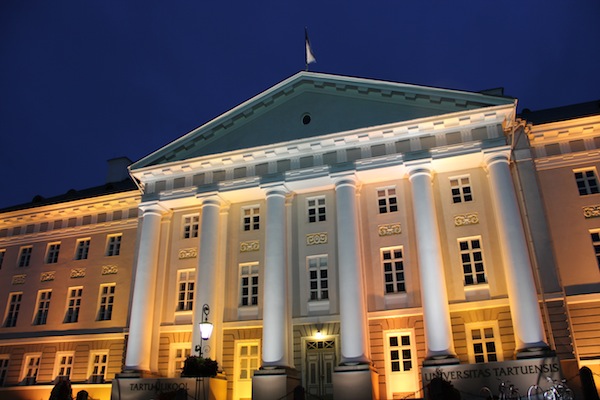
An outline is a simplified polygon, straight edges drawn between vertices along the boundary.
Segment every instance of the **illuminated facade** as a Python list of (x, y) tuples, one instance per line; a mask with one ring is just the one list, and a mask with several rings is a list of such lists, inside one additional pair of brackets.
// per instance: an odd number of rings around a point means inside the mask
[[(546, 137), (516, 117), (516, 100), (505, 97), (306, 72), (298, 73), (128, 167), (140, 187), (100, 196), (6, 211), (1, 214), (0, 251), (4, 258), (0, 275), (7, 293), (0, 300), (0, 309), (6, 309), (0, 334), (0, 363), (7, 358), (4, 384), (15, 393), (41, 386), (26, 386), (29, 365), (39, 365), (37, 382), (48, 383), (62, 374), (64, 355), (73, 370), (71, 380), (83, 387), (93, 387), (96, 354), (108, 354), (103, 379), (109, 381), (122, 371), (118, 381), (140, 377), (178, 377), (183, 359), (196, 351), (203, 303), (210, 305), (210, 321), (216, 326), (205, 354), (218, 361), (224, 373), (210, 382), (214, 393), (230, 399), (278, 399), (300, 384), (312, 395), (342, 399), (423, 397), (421, 368), (544, 357), (556, 350), (565, 372), (578, 370), (577, 355), (584, 361), (600, 355), (591, 343), (584, 354), (570, 345), (569, 329), (573, 328), (576, 347), (593, 342), (575, 322), (573, 311), (597, 305), (597, 288), (584, 293), (579, 281), (567, 284), (557, 273), (573, 249), (550, 251), (562, 221), (546, 216), (567, 205), (570, 199), (554, 205), (538, 189), (536, 170), (540, 170), (540, 188), (545, 191), (543, 164), (574, 170), (543, 152)], [(117, 304), (109, 323), (101, 319), (103, 299), (112, 293)], [(76, 303), (94, 305), (81, 310), (76, 327), (67, 322)], [(595, 168), (593, 148), (585, 147), (589, 159), (575, 169)], [(584, 129), (590, 147), (599, 128), (597, 118), (594, 127)], [(587, 241), (600, 235), (586, 225)], [(120, 255), (110, 255), (119, 236)], [(18, 266), (29, 253), (31, 266)], [(88, 260), (78, 259), (85, 250)]]

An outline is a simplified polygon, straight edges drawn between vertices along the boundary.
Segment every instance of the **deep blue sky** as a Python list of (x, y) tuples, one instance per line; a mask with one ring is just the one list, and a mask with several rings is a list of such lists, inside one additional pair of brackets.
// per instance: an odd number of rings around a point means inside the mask
[(37, 194), (48, 197), (105, 183), (107, 159), (122, 156), (137, 160), (304, 68), (304, 29), (307, 25), (318, 62), (310, 67), (314, 71), (474, 91), (504, 86), (506, 94), (519, 98), (519, 108), (541, 109), (600, 99), (600, 0), (502, 1), (369, 1), (279, 0), (275, 1), (129, 0), (1, 0), (0, 5), (0, 208), (30, 201)]

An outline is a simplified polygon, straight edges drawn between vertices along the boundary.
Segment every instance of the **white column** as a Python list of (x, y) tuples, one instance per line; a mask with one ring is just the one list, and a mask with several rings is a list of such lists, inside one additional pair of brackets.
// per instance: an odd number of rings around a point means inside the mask
[(286, 307), (286, 257), (285, 202), (287, 191), (282, 185), (267, 189), (266, 198), (265, 245), (264, 284), (263, 309), (263, 328), (262, 359), (263, 367), (281, 367), (288, 366), (286, 352)]
[(500, 245), (505, 267), (506, 281), (513, 325), (517, 343), (517, 351), (547, 348), (535, 284), (521, 216), (509, 166), (509, 155), (507, 151), (487, 154), (485, 160), (489, 173), (494, 208), (500, 241)]
[(338, 180), (335, 186), (336, 194), (338, 263), (340, 310), (340, 331), (341, 353), (341, 364), (348, 364), (357, 363), (362, 364), (369, 363), (367, 348), (367, 317), (363, 287), (362, 259), (360, 249), (358, 211), (356, 196), (356, 189), (357, 183), (353, 177)]
[[(201, 211), (200, 241), (199, 246), (198, 267), (196, 270), (194, 300), (193, 311), (194, 309), (192, 333), (192, 350), (195, 351), (195, 345), (200, 345), (200, 333), (199, 324), (203, 319), (203, 305), (206, 304), (211, 308), (216, 308), (216, 294), (214, 289), (217, 278), (215, 272), (217, 268), (219, 242), (218, 244), (219, 230), (219, 219), (221, 203), (219, 198), (214, 196), (203, 199)], [(205, 341), (203, 343), (203, 356), (216, 359), (216, 348)], [(209, 322), (215, 323), (216, 321), (209, 316)], [(205, 346), (208, 351), (205, 351)]]
[(440, 239), (432, 186), (432, 171), (427, 167), (415, 165), (409, 172), (409, 177), (412, 187), (412, 197), (419, 264), (422, 301), (427, 342), (427, 359), (455, 358), (448, 300)]
[(162, 215), (167, 211), (157, 204), (144, 208), (142, 205), (143, 215), (141, 233), (138, 246), (137, 263), (135, 271), (135, 280), (133, 292), (125, 366), (125, 370), (144, 371), (150, 371), (150, 360), (153, 326), (156, 281), (157, 279), (158, 259), (160, 243), (160, 231)]

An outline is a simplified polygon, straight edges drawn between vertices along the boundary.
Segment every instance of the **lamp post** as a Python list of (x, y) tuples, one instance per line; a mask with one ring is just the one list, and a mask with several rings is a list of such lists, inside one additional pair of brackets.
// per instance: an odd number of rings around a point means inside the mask
[(200, 344), (195, 346), (195, 351), (198, 352), (200, 357), (203, 357), (203, 352), (202, 345), (204, 340), (209, 340), (213, 330), (213, 324), (208, 321), (208, 316), (210, 312), (210, 308), (209, 308), (208, 304), (204, 304), (202, 308), (203, 320), (199, 323), (200, 333), (201, 335)]

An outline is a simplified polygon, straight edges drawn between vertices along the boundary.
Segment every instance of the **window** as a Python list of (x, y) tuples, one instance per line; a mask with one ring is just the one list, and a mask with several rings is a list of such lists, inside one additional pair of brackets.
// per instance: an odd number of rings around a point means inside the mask
[(417, 363), (415, 358), (416, 352), (414, 333), (412, 330), (401, 330), (399, 331), (387, 331), (384, 335), (384, 353), (386, 380), (391, 383), (387, 389), (387, 394), (388, 398), (393, 398), (395, 393), (407, 393), (419, 391), (418, 377), (419, 373)]
[(46, 324), (50, 303), (52, 293), (51, 290), (39, 290), (37, 298), (37, 310), (34, 319), (34, 325), (42, 325)]
[(381, 260), (384, 276), (385, 292), (386, 294), (397, 293), (402, 293), (406, 292), (403, 262), (403, 251), (402, 247), (394, 247), (396, 248), (381, 249)]
[(114, 301), (114, 297), (116, 285), (114, 284), (110, 284), (106, 285), (100, 285), (100, 298), (99, 305), (98, 320), (111, 320)]
[(76, 244), (75, 259), (76, 260), (83, 260), (88, 258), (89, 249), (90, 245), (91, 239), (87, 238), (88, 239), (78, 239)]
[(169, 371), (169, 377), (179, 377), (181, 372), (183, 369), (186, 358), (190, 356), (192, 347), (191, 343), (172, 343), (170, 346)]
[(27, 246), (25, 247), (21, 247), (19, 257), (18, 266), (21, 267), (25, 267), (29, 266), (32, 252), (32, 246)]
[(4, 386), (8, 369), (9, 360), (9, 356), (2, 354), (4, 355), (0, 355), (0, 387)]
[(194, 276), (195, 270), (181, 270), (178, 274), (178, 298), (176, 311), (189, 311), (193, 309), (194, 291), (194, 284), (195, 278)]
[(309, 279), (309, 298), (311, 301), (326, 300), (329, 298), (328, 277), (328, 257), (324, 254), (319, 256), (312, 256), (307, 258), (308, 273)]
[(54, 375), (57, 379), (61, 380), (66, 379), (70, 379), (71, 373), (73, 367), (73, 363), (74, 355), (72, 352), (67, 353), (65, 352), (57, 352), (56, 355), (56, 360), (55, 364)]
[(234, 384), (234, 399), (250, 399), (252, 396), (252, 378), (255, 371), (259, 369), (260, 363), (260, 350), (258, 341), (236, 341), (235, 357), (234, 362), (234, 376), (233, 380)]
[(380, 214), (394, 212), (398, 211), (397, 199), (396, 194), (396, 189), (393, 187), (389, 188), (383, 188), (377, 189), (377, 193), (379, 212)]
[(48, 244), (46, 255), (46, 263), (48, 264), (57, 263), (60, 249), (60, 242), (56, 242), (58, 243), (52, 243)]
[(483, 261), (483, 252), (480, 238), (473, 238), (471, 239), (459, 239), (459, 248), (464, 277), (464, 285), (470, 285), (486, 283), (486, 278)]
[(469, 358), (471, 363), (482, 363), (498, 361), (503, 361), (501, 347), (501, 343), (495, 339), (500, 337), (497, 321), (489, 321), (485, 323), (478, 323), (466, 324), (465, 326), (467, 337), (467, 342), (469, 353)]
[(67, 304), (67, 308), (64, 321), (66, 323), (73, 323), (78, 322), (78, 318), (81, 305), (83, 287), (71, 287), (68, 291)]
[(257, 205), (252, 207), (247, 207), (242, 209), (243, 220), (242, 221), (244, 231), (257, 230), (260, 228), (260, 209)]
[(472, 196), (470, 180), (469, 176), (464, 176), (462, 177), (450, 178), (450, 184), (453, 203), (469, 202), (473, 200)]
[(599, 268), (600, 268), (600, 231), (596, 231), (598, 232), (590, 232), (591, 236), (592, 243), (597, 263)]
[(0, 252), (0, 268), (1, 270), (4, 259), (5, 253), (5, 249), (1, 249)]
[(108, 351), (103, 351), (101, 352), (91, 352), (90, 356), (89, 379), (91, 383), (103, 383), (105, 379), (108, 365)]
[(10, 293), (9, 298), (4, 325), (6, 327), (12, 327), (16, 326), (16, 324), (20, 308), (22, 297), (22, 293)]
[(258, 305), (259, 275), (259, 267), (258, 263), (240, 264), (240, 306), (254, 306)]
[(598, 181), (596, 172), (594, 168), (574, 171), (575, 178), (578, 189), (580, 195), (584, 195), (595, 194), (599, 193)]
[(25, 356), (24, 361), (22, 375), (21, 379), (25, 384), (30, 385), (35, 384), (37, 377), (41, 358), (41, 354), (30, 354)]
[(307, 207), (308, 221), (309, 223), (326, 221), (326, 214), (325, 197), (316, 197), (307, 199)]
[(188, 215), (183, 217), (183, 238), (187, 239), (188, 238), (197, 238), (199, 230), (199, 215)]
[(106, 257), (107, 256), (118, 256), (120, 253), (121, 240), (122, 236), (121, 234), (116, 234), (118, 235), (109, 235), (107, 239)]

